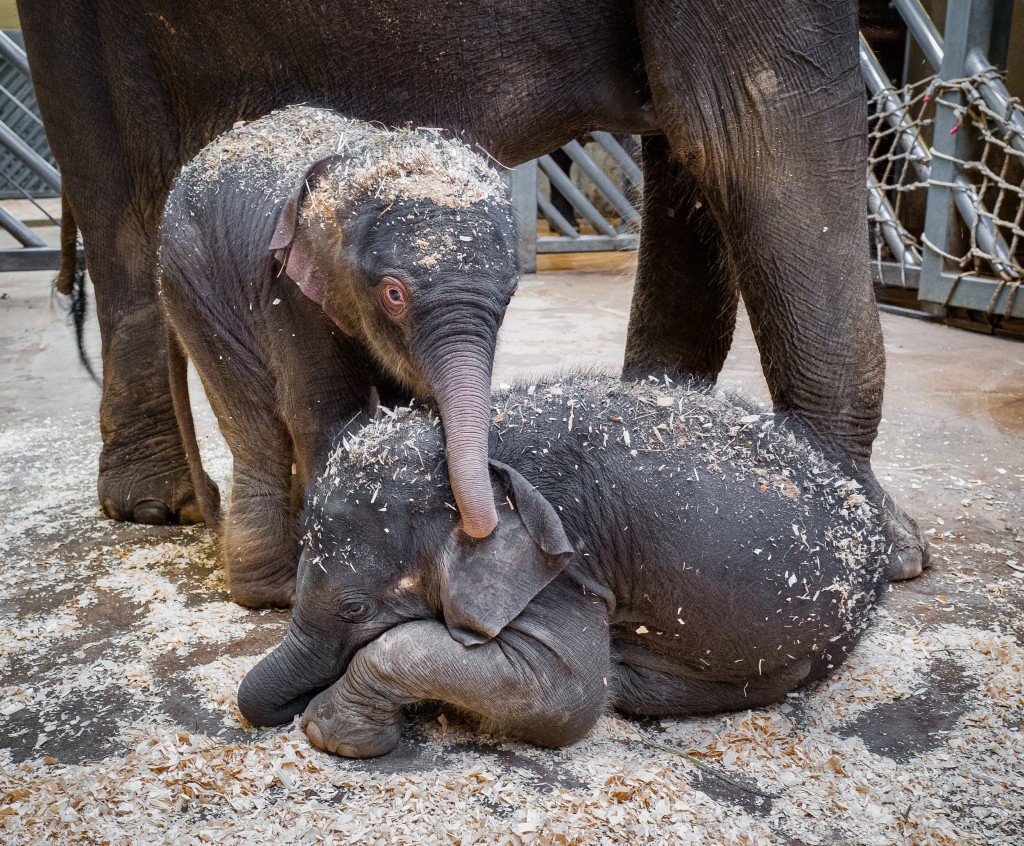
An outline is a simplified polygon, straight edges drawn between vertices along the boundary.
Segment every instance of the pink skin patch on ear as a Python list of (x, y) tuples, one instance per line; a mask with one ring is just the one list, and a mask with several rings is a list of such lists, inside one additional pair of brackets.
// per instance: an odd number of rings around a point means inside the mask
[(385, 276), (381, 281), (379, 290), (381, 302), (389, 318), (396, 321), (400, 320), (407, 310), (409, 297), (406, 285), (400, 280), (391, 276)]

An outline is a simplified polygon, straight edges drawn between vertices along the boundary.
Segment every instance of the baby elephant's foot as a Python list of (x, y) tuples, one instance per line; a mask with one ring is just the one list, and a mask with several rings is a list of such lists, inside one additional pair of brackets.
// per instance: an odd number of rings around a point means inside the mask
[(226, 566), (228, 587), (233, 601), (250, 608), (290, 608), (293, 602), (299, 554), (298, 545), (291, 540), (290, 526), (285, 541), (272, 537), (276, 533), (243, 528), (229, 513), (222, 539), (222, 556)]
[(254, 609), (267, 608), (290, 608), (293, 604), (295, 589), (295, 575), (294, 570), (290, 576), (283, 576), (274, 580), (241, 578), (229, 574), (228, 582), (231, 599), (238, 604)]
[[(342, 756), (356, 758), (367, 758), (383, 755), (393, 750), (399, 743), (403, 722), (401, 710), (391, 708), (380, 710), (360, 704), (347, 702), (333, 687), (320, 694), (310, 703), (299, 723), (314, 747)], [(334, 686), (344, 685), (344, 678)]]

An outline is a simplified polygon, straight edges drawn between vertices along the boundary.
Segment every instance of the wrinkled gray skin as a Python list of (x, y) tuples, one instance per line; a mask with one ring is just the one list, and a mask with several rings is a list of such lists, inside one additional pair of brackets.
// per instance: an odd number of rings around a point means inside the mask
[(327, 0), (315, 4), (255, 0), (19, 0), (19, 13), (44, 125), (64, 181), (66, 247), (59, 287), (69, 291), (75, 266), (73, 224), (81, 228), (103, 342), (99, 501), (108, 516), (160, 524), (194, 516), (194, 499), (168, 393), (163, 324), (153, 287), (159, 214), (169, 186), (181, 165), (238, 119), (252, 119), (290, 103), (307, 102), (389, 125), (443, 127), (479, 144), (505, 166), (517, 165), (594, 130), (643, 134), (643, 226), (625, 357), (629, 369), (670, 368), (714, 379), (726, 360), (741, 295), (753, 327), (775, 407), (796, 412), (862, 481), (881, 512), (893, 549), (892, 576), (920, 574), (927, 547), (915, 523), (887, 498), (870, 469), (871, 448), (881, 414), (885, 356), (868, 267), (866, 187), (866, 94), (858, 63), (858, 4), (853, 0), (717, 0), (374, 0)]
[(307, 484), (327, 458), (330, 434), (371, 403), (371, 387), (390, 403), (410, 395), (436, 397), (448, 433), (453, 487), (462, 518), (460, 530), (474, 537), (486, 537), (497, 521), (486, 467), (490, 378), (497, 333), (518, 279), (515, 229), (499, 176), (484, 159), (461, 144), (442, 145), (435, 132), (392, 133), (321, 110), (293, 107), (237, 128), (212, 144), (184, 169), (170, 194), (161, 227), (160, 296), (174, 332), (199, 373), (234, 459), (231, 500), (223, 528), (222, 547), (232, 599), (251, 607), (285, 606), (291, 603), (299, 552), (297, 522)]
[[(577, 376), (497, 396), (491, 438), (492, 482), (500, 516), (497, 551), (458, 541), (444, 469), (442, 431), (421, 413), (367, 427), (336, 451), (310, 498), (293, 620), (284, 641), (245, 677), (238, 693), (240, 710), (253, 724), (276, 725), (304, 712), (301, 723), (313, 745), (348, 757), (383, 755), (399, 742), (403, 706), (426, 699), (450, 703), (492, 728), (544, 745), (561, 746), (580, 738), (608, 706), (637, 715), (679, 716), (761, 706), (839, 666), (873, 614), (886, 562), (881, 530), (859, 488), (792, 429), (795, 424), (727, 396), (649, 381), (636, 385), (605, 377)], [(477, 629), (448, 607), (446, 597), (463, 595), (488, 610)]]

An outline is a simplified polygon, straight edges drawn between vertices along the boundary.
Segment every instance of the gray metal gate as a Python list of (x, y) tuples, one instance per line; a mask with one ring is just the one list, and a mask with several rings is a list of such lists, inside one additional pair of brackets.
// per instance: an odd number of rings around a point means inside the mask
[[(61, 180), (46, 143), (45, 134), (36, 107), (26, 56), (22, 48), (4, 33), (0, 31), (0, 195), (4, 198), (18, 197), (31, 201), (41, 214), (55, 225), (60, 225), (38, 201), (40, 197), (60, 196)], [(60, 265), (60, 248), (47, 245), (30, 227), (0, 206), (0, 228), (6, 231), (23, 246), (0, 248), (0, 271), (58, 269)]]
[[(573, 141), (561, 148), (566, 163), (575, 163), (592, 190), (589, 197), (578, 181), (571, 180), (567, 170), (549, 154), (513, 169), (511, 177), (513, 198), (520, 223), (521, 255), (526, 273), (536, 270), (536, 254), (637, 249), (640, 220), (638, 202), (643, 186), (642, 171), (631, 154), (615, 136), (605, 132), (594, 132), (590, 137), (591, 147), (604, 152), (611, 167), (603, 168), (579, 141)], [(564, 198), (563, 208), (570, 208), (583, 218), (580, 226), (575, 225), (555, 203), (557, 194)], [(538, 221), (549, 227), (552, 234), (538, 234)], [(550, 196), (540, 184), (542, 175), (549, 184)], [(592, 198), (599, 198), (609, 211), (599, 209)]]
[[(984, 54), (993, 37), (993, 20), (1005, 20), (1006, 0), (949, 0), (943, 39), (918, 0), (892, 0), (915, 44), (919, 46), (935, 74), (910, 85), (896, 89), (863, 36), (860, 45), (861, 69), (871, 97), (870, 128), (871, 150), (867, 176), (869, 215), (872, 226), (872, 269), (876, 285), (913, 290), (923, 309), (942, 316), (957, 308), (987, 315), (992, 323), (1004, 317), (1024, 318), (1024, 296), (1016, 297), (1024, 276), (1024, 110), (1008, 91)], [(517, 167), (512, 174), (513, 193), (520, 222), (524, 270), (534, 271), (537, 253), (636, 249), (639, 214), (633, 201), (625, 209), (620, 186), (591, 178), (596, 165), (576, 141), (562, 148), (613, 206), (613, 219), (604, 218), (549, 156)], [(588, 221), (593, 234), (580, 234), (556, 215), (538, 182), (538, 170)], [(626, 152), (603, 132), (592, 137), (619, 162)], [(635, 185), (643, 185), (639, 169), (631, 159), (623, 167)], [(553, 233), (538, 235), (538, 221)]]

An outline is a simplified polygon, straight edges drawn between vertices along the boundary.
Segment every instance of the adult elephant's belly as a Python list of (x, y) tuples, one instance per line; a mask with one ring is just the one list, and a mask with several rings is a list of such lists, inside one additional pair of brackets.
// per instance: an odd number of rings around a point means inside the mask
[(278, 107), (298, 102), (329, 106), (349, 116), (394, 125), (438, 126), (466, 133), (507, 166), (526, 161), (590, 130), (649, 132), (657, 129), (649, 101), (643, 59), (630, 5), (609, 0), (586, 3), (530, 0), (507, 4), (470, 0), (437, 0), (429, 4), (410, 4), (397, 0), (381, 3), (327, 2), (322, 17), (312, 18), (304, 8), (290, 4), (250, 3), (242, 15), (226, 15), (223, 2), (193, 3), (185, 10), (168, 0), (148, 0), (148, 15), (136, 17), (135, 26), (150, 31), (155, 71), (166, 84), (160, 94), (172, 102), (172, 112), (206, 134), (223, 130), (224, 120), (254, 117)]

